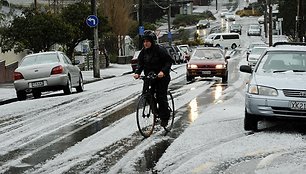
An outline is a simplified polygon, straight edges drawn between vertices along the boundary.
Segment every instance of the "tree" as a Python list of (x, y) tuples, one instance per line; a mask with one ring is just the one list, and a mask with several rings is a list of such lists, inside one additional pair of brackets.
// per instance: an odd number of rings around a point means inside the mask
[(85, 3), (80, 2), (80, 3), (71, 4), (63, 9), (61, 15), (62, 19), (69, 28), (68, 32), (64, 33), (67, 35), (67, 40), (62, 44), (65, 44), (67, 48), (66, 47), (66, 51), (67, 55), (72, 57), (74, 52), (75, 47), (81, 42), (87, 39), (93, 40), (93, 33), (92, 29), (88, 26), (86, 24), (86, 18), (91, 14), (91, 10), (89, 4)]
[(108, 18), (109, 24), (112, 29), (113, 32), (118, 36), (120, 53), (122, 55), (126, 54), (124, 52), (123, 45), (126, 34), (129, 32), (130, 24), (132, 21), (132, 16), (131, 18), (133, 1), (131, 0), (117, 1), (119, 0), (100, 0), (101, 5), (99, 9)]
[(51, 46), (57, 43), (61, 43), (67, 39), (65, 34), (62, 34), (67, 31), (68, 27), (61, 19), (60, 17), (54, 14), (44, 13), (35, 13), (30, 10), (26, 10), (22, 16), (15, 18), (10, 26), (1, 28), (0, 32), (2, 37), (1, 38), (0, 45), (2, 49), (2, 53), (14, 49), (15, 52), (20, 52), (25, 49), (29, 49), (34, 52), (38, 52), (44, 50), (50, 50)]

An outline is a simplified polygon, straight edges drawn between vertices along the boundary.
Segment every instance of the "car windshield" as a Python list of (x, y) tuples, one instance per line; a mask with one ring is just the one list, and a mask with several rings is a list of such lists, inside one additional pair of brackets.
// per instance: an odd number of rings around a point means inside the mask
[(20, 65), (21, 66), (25, 66), (39, 64), (54, 63), (59, 62), (59, 60), (56, 54), (52, 53), (53, 54), (45, 54), (35, 55), (31, 56), (31, 55), (24, 58)]
[(261, 48), (263, 47), (257, 48), (259, 47), (254, 47), (252, 50), (252, 54), (260, 54), (267, 48)]
[(296, 52), (290, 51), (282, 51), (272, 52), (273, 51), (269, 52), (263, 57), (258, 65), (257, 72), (260, 73), (275, 73), (291, 71), (292, 72), (306, 72), (306, 52), (302, 52), (298, 51)]
[(208, 34), (207, 39), (212, 39), (216, 36), (213, 34), (209, 35)]
[(195, 51), (193, 59), (223, 59), (223, 56), (221, 52), (217, 50), (211, 50), (203, 49), (199, 49)]
[(252, 25), (251, 24), (250, 29), (255, 29), (256, 30), (261, 28), (257, 25)]
[(240, 25), (232, 25), (231, 28), (235, 29), (239, 29), (240, 27)]

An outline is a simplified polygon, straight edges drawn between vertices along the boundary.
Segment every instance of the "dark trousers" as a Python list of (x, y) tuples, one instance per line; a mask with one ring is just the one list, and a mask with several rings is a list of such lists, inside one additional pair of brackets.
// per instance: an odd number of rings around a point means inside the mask
[(164, 78), (154, 80), (152, 84), (152, 87), (156, 93), (156, 97), (158, 105), (158, 112), (160, 119), (164, 120), (168, 120), (170, 116), (170, 112), (168, 108), (169, 104), (168, 105), (168, 100), (167, 96), (169, 81), (170, 83), (170, 77), (168, 76), (162, 77)]

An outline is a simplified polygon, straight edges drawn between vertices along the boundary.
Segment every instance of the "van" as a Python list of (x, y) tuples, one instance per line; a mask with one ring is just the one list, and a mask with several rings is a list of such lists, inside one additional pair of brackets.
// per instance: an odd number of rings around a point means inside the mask
[(212, 33), (205, 38), (204, 42), (204, 46), (210, 46), (214, 47), (229, 48), (234, 49), (238, 47), (240, 47), (240, 35), (237, 33)]

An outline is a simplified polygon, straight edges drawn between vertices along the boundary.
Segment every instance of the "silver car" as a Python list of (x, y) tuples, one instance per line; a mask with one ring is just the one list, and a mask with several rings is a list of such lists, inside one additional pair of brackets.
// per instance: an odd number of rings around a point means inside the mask
[(82, 74), (80, 69), (70, 61), (70, 60), (63, 52), (55, 51), (49, 51), (51, 52), (46, 52), (28, 55), (23, 58), (20, 63), (18, 68), (14, 72), (14, 85), (16, 92), (18, 100), (25, 100), (28, 93), (32, 93), (34, 98), (38, 98), (41, 97), (41, 92), (50, 91), (63, 90), (65, 94), (72, 94), (72, 88), (75, 87), (77, 92), (82, 92), (84, 88)]
[(263, 54), (260, 57), (253, 70), (250, 65), (244, 65), (240, 66), (240, 71), (243, 72), (251, 73), (250, 79), (246, 87), (245, 102), (245, 110), (244, 129), (256, 131), (258, 128), (258, 121), (265, 119), (286, 118), (306, 118), (306, 45), (302, 46), (298, 45), (288, 45), (289, 43), (284, 44), (286, 45), (275, 46), (267, 48)]
[(248, 65), (252, 66), (256, 66), (255, 65), (257, 62), (261, 54), (266, 50), (267, 46), (263, 47), (254, 47), (251, 52), (248, 56)]

